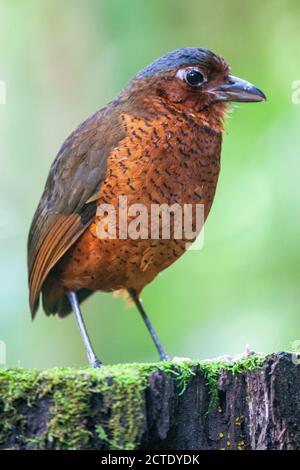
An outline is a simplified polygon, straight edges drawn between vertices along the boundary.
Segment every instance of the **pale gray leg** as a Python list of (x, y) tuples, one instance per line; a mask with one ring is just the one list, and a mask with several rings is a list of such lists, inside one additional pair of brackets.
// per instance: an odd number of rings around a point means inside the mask
[(70, 290), (67, 294), (69, 300), (76, 318), (76, 319), (80, 332), (86, 351), (89, 363), (91, 367), (98, 368), (101, 366), (101, 362), (97, 357), (94, 351), (90, 340), (87, 331), (80, 309), (76, 293)]
[(161, 361), (165, 361), (169, 360), (169, 359), (151, 323), (149, 318), (146, 313), (140, 300), (137, 295), (135, 290), (133, 289), (128, 289), (128, 291), (138, 310), (151, 336), (157, 350), (159, 354), (160, 358)]

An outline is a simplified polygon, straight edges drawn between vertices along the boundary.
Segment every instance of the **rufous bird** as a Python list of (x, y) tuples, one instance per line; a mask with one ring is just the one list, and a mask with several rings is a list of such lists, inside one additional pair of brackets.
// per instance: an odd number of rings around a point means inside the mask
[[(137, 306), (153, 339), (161, 359), (166, 360), (167, 356), (150, 322), (139, 298), (142, 289), (186, 251), (186, 239), (175, 238), (173, 229), (169, 238), (101, 237), (96, 229), (104, 216), (98, 210), (104, 203), (117, 208), (120, 196), (127, 198), (127, 204), (142, 204), (148, 209), (154, 204), (180, 204), (201, 204), (204, 208), (204, 221), (209, 214), (215, 194), (220, 168), (222, 134), (229, 102), (258, 102), (266, 99), (264, 93), (250, 83), (232, 75), (224, 59), (209, 50), (200, 48), (182, 48), (166, 54), (136, 74), (113, 100), (78, 126), (63, 144), (51, 167), (45, 187), (31, 225), (28, 242), (28, 265), (31, 314), (35, 316), (41, 295), (46, 315), (57, 314), (62, 318), (73, 310), (85, 345), (90, 366), (97, 367), (101, 364), (94, 351), (87, 332), (80, 309), (80, 303), (95, 291), (126, 291)], [(135, 218), (128, 215), (128, 221)]]

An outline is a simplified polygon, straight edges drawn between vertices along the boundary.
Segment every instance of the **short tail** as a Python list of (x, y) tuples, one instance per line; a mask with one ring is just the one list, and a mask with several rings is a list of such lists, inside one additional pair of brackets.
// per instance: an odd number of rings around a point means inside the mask
[[(61, 285), (59, 281), (53, 276), (49, 275), (44, 284), (42, 288), (43, 307), (46, 314), (49, 315), (53, 314), (53, 315), (57, 314), (62, 318), (68, 315), (72, 310), (70, 303), (65, 290)], [(93, 293), (93, 291), (89, 289), (83, 288), (76, 291), (78, 302), (80, 303), (83, 301)]]

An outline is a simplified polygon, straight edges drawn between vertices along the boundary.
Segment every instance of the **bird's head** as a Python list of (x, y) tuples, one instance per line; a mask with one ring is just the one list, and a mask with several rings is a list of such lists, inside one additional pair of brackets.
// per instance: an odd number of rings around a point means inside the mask
[(227, 107), (228, 102), (256, 102), (266, 100), (264, 93), (250, 83), (246, 81), (231, 75), (229, 67), (223, 58), (207, 49), (197, 48), (183, 48), (168, 53), (157, 60), (139, 72), (134, 79), (134, 83), (144, 91), (148, 102), (152, 100), (160, 100), (182, 112), (190, 114), (215, 115), (216, 120), (222, 120)]

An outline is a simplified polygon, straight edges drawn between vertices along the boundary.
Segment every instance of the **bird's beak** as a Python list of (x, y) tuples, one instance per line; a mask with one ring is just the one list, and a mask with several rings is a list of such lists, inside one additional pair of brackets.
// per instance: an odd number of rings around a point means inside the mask
[(209, 91), (213, 93), (217, 101), (249, 102), (258, 102), (266, 100), (266, 97), (263, 92), (252, 84), (235, 76), (229, 75), (226, 82), (222, 83), (218, 85), (214, 88)]

